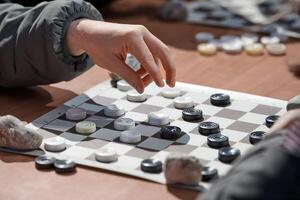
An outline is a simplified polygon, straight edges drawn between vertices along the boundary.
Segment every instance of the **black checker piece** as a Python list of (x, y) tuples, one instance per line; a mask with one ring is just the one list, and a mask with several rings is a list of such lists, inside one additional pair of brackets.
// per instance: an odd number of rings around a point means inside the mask
[(222, 147), (221, 149), (220, 147), (218, 154), (218, 158), (221, 162), (226, 163), (231, 163), (237, 158), (241, 155), (241, 153), (239, 149), (232, 147)]
[(219, 149), (217, 148), (225, 147), (229, 146), (229, 138), (227, 136), (220, 134), (212, 134), (207, 137), (207, 143), (209, 147), (215, 148)]
[(70, 160), (56, 160), (54, 163), (55, 171), (58, 173), (70, 173), (75, 171), (76, 167), (76, 163), (73, 161), (69, 159)]
[(180, 130), (182, 129), (176, 126), (166, 126), (161, 128), (161, 138), (166, 139), (177, 139), (181, 137), (181, 136), (185, 134), (185, 133)]
[(43, 156), (37, 156), (39, 157), (35, 158), (35, 165), (37, 169), (50, 169), (54, 167), (54, 163), (56, 160), (54, 157), (45, 155), (41, 155)]
[(194, 108), (187, 108), (182, 111), (182, 116), (183, 120), (188, 121), (195, 121), (203, 119), (203, 114), (202, 110)]
[(273, 125), (280, 117), (279, 115), (272, 115), (268, 116), (265, 120), (265, 123), (268, 128), (272, 127)]
[(141, 170), (148, 173), (161, 173), (162, 171), (162, 162), (158, 160), (154, 159), (146, 159), (141, 162)]
[(264, 131), (255, 131), (251, 133), (250, 132), (249, 138), (249, 142), (254, 145), (261, 141), (262, 140), (263, 140), (266, 134)]
[(221, 93), (218, 93), (211, 95), (210, 100), (211, 104), (217, 106), (226, 106), (230, 104), (231, 103), (230, 98), (230, 96), (226, 94)]
[(207, 166), (205, 166), (204, 168), (203, 166), (202, 173), (202, 181), (204, 182), (208, 182), (214, 179), (218, 178), (218, 170), (215, 168)]
[(198, 132), (202, 135), (203, 135), (207, 136), (212, 134), (216, 134), (220, 132), (220, 129), (219, 124), (212, 122), (203, 122), (199, 124), (198, 128)]

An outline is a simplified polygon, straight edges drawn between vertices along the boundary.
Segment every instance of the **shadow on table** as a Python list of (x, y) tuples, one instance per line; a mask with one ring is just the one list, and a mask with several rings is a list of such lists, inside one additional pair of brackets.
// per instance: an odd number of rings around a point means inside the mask
[(78, 95), (71, 91), (51, 86), (38, 86), (40, 87), (24, 88), (0, 88), (0, 116), (9, 114), (17, 117), (28, 122), (32, 121), (42, 115), (50, 111), (59, 105), (63, 104), (66, 101)]
[(33, 161), (33, 157), (20, 155), (9, 153), (4, 152), (0, 152), (0, 160), (6, 163), (10, 163), (25, 162), (31, 162)]
[[(172, 193), (175, 196), (179, 199), (183, 199), (187, 200), (191, 199), (192, 200), (198, 199), (196, 198), (202, 193), (197, 193), (193, 191), (189, 190), (182, 189), (177, 187), (171, 186), (166, 186), (168, 190), (168, 192)], [(186, 192), (189, 191), (191, 192)]]

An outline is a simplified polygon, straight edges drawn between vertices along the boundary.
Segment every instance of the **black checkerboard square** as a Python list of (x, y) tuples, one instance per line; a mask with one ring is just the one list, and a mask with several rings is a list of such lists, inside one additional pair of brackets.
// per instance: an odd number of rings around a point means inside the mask
[(110, 129), (102, 128), (90, 135), (89, 136), (89, 137), (94, 138), (95, 138), (108, 141), (113, 141), (120, 136), (121, 132), (122, 131), (118, 131)]
[(159, 106), (155, 106), (146, 104), (142, 104), (140, 105), (134, 109), (132, 111), (134, 112), (148, 114), (152, 112), (156, 112), (161, 110), (163, 108)]
[(152, 151), (161, 151), (163, 150), (173, 143), (173, 141), (162, 139), (151, 137), (149, 138), (148, 138), (144, 141), (138, 145), (136, 146), (138, 147)]

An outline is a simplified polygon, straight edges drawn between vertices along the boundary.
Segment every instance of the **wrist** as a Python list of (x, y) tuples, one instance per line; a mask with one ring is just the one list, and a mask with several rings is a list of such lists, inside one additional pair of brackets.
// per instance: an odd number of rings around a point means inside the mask
[(83, 44), (82, 37), (82, 33), (80, 32), (79, 25), (82, 20), (86, 20), (84, 19), (79, 19), (72, 22), (69, 27), (66, 38), (67, 46), (69, 51), (72, 56), (79, 56), (85, 53), (85, 51), (82, 44)]

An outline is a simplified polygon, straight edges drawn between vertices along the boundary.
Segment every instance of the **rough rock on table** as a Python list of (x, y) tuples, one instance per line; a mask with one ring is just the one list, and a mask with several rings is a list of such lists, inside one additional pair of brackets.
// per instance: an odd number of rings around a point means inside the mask
[(29, 150), (36, 149), (41, 145), (42, 141), (42, 136), (38, 135), (35, 131), (25, 127), (26, 123), (13, 116), (9, 115), (5, 115), (7, 116), (0, 116), (0, 146), (3, 147), (21, 150)]
[(197, 185), (201, 179), (202, 164), (201, 164), (199, 159), (193, 156), (191, 156), (186, 154), (174, 152), (169, 154), (165, 161), (165, 174), (166, 180), (168, 184), (174, 184), (176, 183), (190, 185)]

